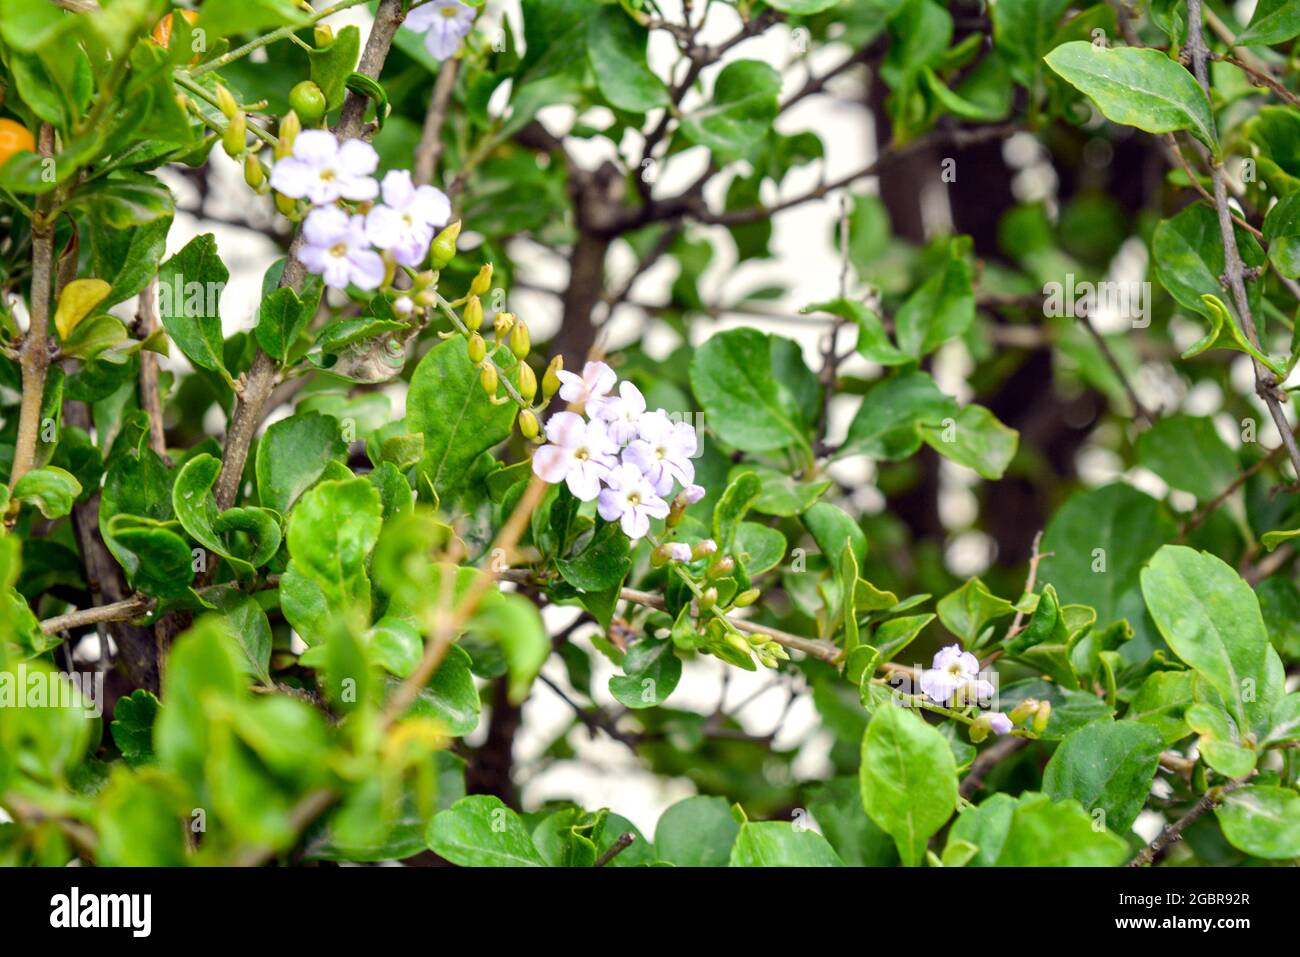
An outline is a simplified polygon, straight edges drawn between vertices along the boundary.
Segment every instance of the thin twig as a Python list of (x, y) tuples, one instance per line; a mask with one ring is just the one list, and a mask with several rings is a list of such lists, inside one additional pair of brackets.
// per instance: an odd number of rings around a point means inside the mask
[(1182, 817), (1165, 827), (1151, 843), (1134, 857), (1128, 866), (1133, 867), (1146, 867), (1159, 862), (1181, 838), (1183, 831), (1208, 811), (1216, 807), (1224, 796), (1241, 787), (1246, 783), (1247, 779), (1237, 779), (1219, 787), (1209, 789)]
[(130, 598), (108, 604), (73, 611), (41, 621), (41, 629), (44, 634), (51, 635), (89, 625), (112, 622), (129, 621), (145, 614), (153, 607), (153, 600), (141, 595), (137, 595)]
[[(167, 455), (159, 374), (158, 356), (148, 349), (140, 351), (139, 383), (140, 403), (148, 418), (150, 430), (150, 446), (155, 453), (165, 460)], [(158, 319), (156, 305), (157, 280), (156, 275), (139, 295), (136, 322), (138, 333), (143, 340), (158, 330)]]
[(594, 867), (603, 867), (620, 854), (635, 841), (635, 834), (631, 832), (623, 832), (615, 841), (594, 863)]

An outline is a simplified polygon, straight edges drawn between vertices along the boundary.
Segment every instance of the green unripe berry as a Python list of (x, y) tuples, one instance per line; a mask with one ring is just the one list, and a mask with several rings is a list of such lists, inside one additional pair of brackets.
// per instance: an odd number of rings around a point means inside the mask
[(310, 80), (304, 80), (293, 87), (289, 95), (289, 103), (295, 113), (306, 123), (314, 126), (323, 119), (327, 111), (327, 103), (324, 93), (316, 83)]

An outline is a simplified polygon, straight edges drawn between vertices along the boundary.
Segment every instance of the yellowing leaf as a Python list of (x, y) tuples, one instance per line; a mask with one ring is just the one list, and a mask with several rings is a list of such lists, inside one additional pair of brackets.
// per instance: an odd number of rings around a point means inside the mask
[(101, 279), (77, 279), (68, 284), (60, 297), (55, 316), (55, 325), (61, 339), (66, 340), (86, 316), (101, 302), (107, 297), (111, 290), (110, 284)]

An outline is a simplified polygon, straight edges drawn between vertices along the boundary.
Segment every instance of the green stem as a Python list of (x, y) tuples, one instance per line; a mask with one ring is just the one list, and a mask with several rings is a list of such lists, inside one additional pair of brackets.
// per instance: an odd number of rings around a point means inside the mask
[[(511, 399), (522, 409), (528, 410), (532, 408), (531, 404), (523, 398), (510, 382), (504, 369), (492, 359), (495, 349), (484, 360), (495, 365), (498, 371), (498, 380), (504, 387)], [(456, 313), (449, 302), (439, 294), (435, 293), (437, 305), (461, 335), (468, 339), (473, 333)]]
[[(177, 84), (220, 111), (220, 104), (215, 96), (181, 72), (177, 72), (174, 79)], [(250, 120), (246, 124), (248, 130), (252, 132), (255, 136), (274, 148), (279, 142), (277, 137)], [(224, 129), (216, 121), (206, 117), (202, 117), (203, 121), (218, 131), (224, 133)]]

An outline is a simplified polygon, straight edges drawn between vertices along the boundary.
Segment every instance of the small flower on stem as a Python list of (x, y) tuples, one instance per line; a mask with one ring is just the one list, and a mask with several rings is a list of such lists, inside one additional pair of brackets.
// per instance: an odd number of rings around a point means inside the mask
[(351, 284), (365, 290), (374, 290), (384, 283), (386, 268), (382, 257), (371, 248), (365, 235), (365, 218), (360, 215), (350, 215), (338, 207), (322, 207), (311, 211), (303, 226), (304, 246), (297, 252), (297, 258), (312, 272), (321, 275), (327, 287), (341, 289)]
[(610, 442), (603, 426), (599, 422), (588, 423), (575, 413), (561, 412), (552, 416), (547, 422), (545, 432), (550, 444), (540, 447), (533, 456), (533, 472), (546, 482), (554, 484), (564, 481), (575, 496), (582, 501), (591, 501), (601, 494), (600, 483), (617, 463), (614, 445)]
[(425, 34), (425, 46), (431, 56), (440, 61), (455, 55), (465, 37), (471, 30), (475, 17), (474, 9), (456, 0), (435, 0), (410, 10), (404, 24), (415, 32)]
[(623, 463), (610, 470), (605, 479), (607, 487), (599, 492), (598, 511), (605, 520), (611, 522), (618, 520), (627, 536), (635, 541), (648, 533), (651, 518), (665, 518), (670, 508), (656, 493), (653, 487), (637, 467)]
[(372, 145), (358, 139), (350, 139), (340, 145), (334, 134), (325, 130), (304, 130), (295, 137), (291, 155), (280, 160), (273, 167), (270, 180), (272, 188), (284, 195), (296, 199), (308, 199), (313, 205), (324, 206), (342, 199), (357, 201), (372, 201), (379, 193), (379, 184), (372, 178), (380, 160)]
[(415, 186), (407, 170), (392, 170), (386, 174), (381, 184), (383, 203), (371, 209), (366, 218), (367, 236), (379, 249), (391, 251), (396, 262), (409, 267), (418, 267), (426, 257), (437, 229), (444, 225), (451, 216), (450, 203), (446, 195), (431, 186)]
[(606, 395), (616, 382), (616, 374), (606, 363), (589, 361), (585, 364), (581, 377), (571, 372), (560, 369), (556, 369), (556, 375), (561, 383), (559, 391), (561, 399), (580, 407), (591, 405), (593, 412), (596, 405), (605, 399)]
[(939, 704), (946, 704), (950, 701), (961, 704), (987, 698), (993, 694), (995, 690), (990, 682), (979, 677), (979, 661), (973, 654), (962, 650), (959, 645), (953, 644), (942, 649), (935, 655), (931, 668), (923, 671), (920, 677), (920, 687), (927, 697)]

